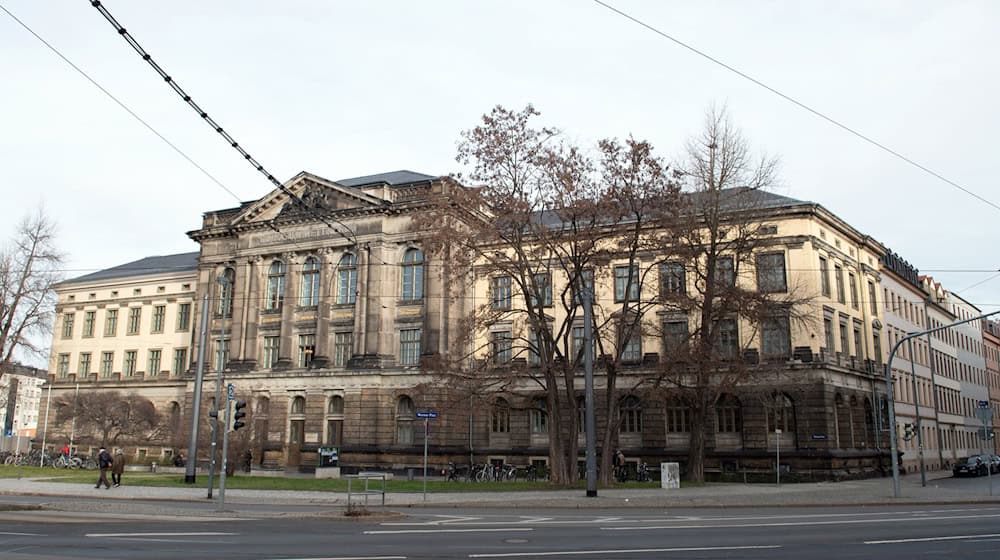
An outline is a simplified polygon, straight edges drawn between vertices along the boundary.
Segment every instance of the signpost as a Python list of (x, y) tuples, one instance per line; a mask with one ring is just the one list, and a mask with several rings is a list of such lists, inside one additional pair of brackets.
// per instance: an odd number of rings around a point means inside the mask
[(415, 417), (424, 419), (424, 443), (423, 466), (423, 501), (426, 502), (427, 484), (428, 443), (429, 435), (429, 420), (437, 418), (439, 414), (435, 411), (419, 411), (415, 413)]
[(981, 400), (976, 404), (978, 405), (975, 412), (977, 417), (983, 422), (982, 435), (980, 447), (981, 455), (986, 457), (987, 467), (987, 474), (989, 482), (989, 495), (992, 496), (993, 494), (992, 480), (991, 475), (993, 467), (993, 459), (992, 452), (988, 453), (983, 452), (985, 445), (982, 441), (986, 441), (990, 434), (989, 427), (992, 423), (993, 415), (993, 411), (989, 406), (989, 401)]
[(782, 431), (781, 429), (775, 429), (776, 441), (776, 485), (780, 487), (780, 447)]

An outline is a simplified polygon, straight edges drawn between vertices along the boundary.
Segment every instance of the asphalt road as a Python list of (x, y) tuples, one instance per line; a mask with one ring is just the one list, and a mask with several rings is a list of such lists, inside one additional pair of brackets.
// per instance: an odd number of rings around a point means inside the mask
[(799, 508), (553, 510), (549, 509), (407, 509), (401, 517), (377, 520), (351, 521), (338, 518), (294, 517), (255, 519), (228, 517), (226, 513), (201, 519), (178, 514), (133, 516), (53, 511), (0, 513), (0, 558), (12, 560), (69, 559), (188, 559), (221, 558), (238, 560), (337, 559), (514, 558), (583, 558), (690, 559), (721, 558), (776, 559), (915, 558), (967, 558), (1000, 553), (1000, 505), (968, 505), (964, 506), (907, 506)]

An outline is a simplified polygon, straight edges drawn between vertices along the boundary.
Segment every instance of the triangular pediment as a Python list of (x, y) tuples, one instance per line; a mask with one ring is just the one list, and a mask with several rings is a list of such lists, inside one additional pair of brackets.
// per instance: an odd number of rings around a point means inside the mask
[(293, 203), (290, 195), (280, 189), (275, 189), (259, 200), (246, 208), (232, 220), (232, 225), (266, 222), (280, 218), (307, 217), (311, 214), (319, 214), (341, 210), (360, 209), (385, 206), (388, 202), (356, 188), (345, 186), (309, 173), (302, 172), (284, 184), (285, 188), (305, 203), (305, 208)]

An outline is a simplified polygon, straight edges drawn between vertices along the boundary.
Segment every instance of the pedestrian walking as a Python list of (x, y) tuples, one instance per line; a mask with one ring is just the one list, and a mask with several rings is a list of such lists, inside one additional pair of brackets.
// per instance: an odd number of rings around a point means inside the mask
[(125, 466), (125, 459), (122, 448), (118, 448), (113, 458), (112, 473), (112, 482), (115, 487), (120, 487), (121, 483), (121, 479)]
[(100, 488), (102, 484), (106, 486), (107, 490), (111, 488), (111, 485), (107, 478), (107, 472), (109, 468), (111, 468), (113, 461), (112, 457), (104, 447), (99, 448), (98, 460), (98, 464), (100, 475), (95, 488)]

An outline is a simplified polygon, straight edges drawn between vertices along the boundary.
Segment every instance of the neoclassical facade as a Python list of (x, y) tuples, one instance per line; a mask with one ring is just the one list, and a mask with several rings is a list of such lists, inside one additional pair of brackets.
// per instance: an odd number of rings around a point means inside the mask
[[(302, 172), (260, 200), (204, 214), (202, 226), (187, 234), (202, 247), (173, 301), (190, 303), (191, 329), (182, 333), (189, 363), (198, 353), (201, 309), (209, 306), (202, 419), (213, 404), (214, 384), (218, 370), (250, 406), (251, 445), (256, 466), (294, 469), (315, 466), (319, 447), (339, 447), (342, 467), (404, 468), (421, 462), (426, 432), (433, 464), (499, 461), (521, 465), (547, 460), (547, 413), (537, 385), (522, 384), (484, 404), (445, 389), (420, 367), (429, 357), (474, 354), (473, 349), (455, 347), (478, 298), (493, 298), (496, 278), (473, 276), (465, 286), (449, 286), (448, 261), (435, 262), (412, 227), (414, 215), (427, 210), (426, 197), (448, 187), (447, 179), (405, 171), (335, 181)], [(734, 323), (730, 336), (745, 351), (738, 359), (757, 360), (763, 355), (778, 365), (788, 386), (774, 387), (766, 403), (754, 392), (735, 390), (723, 399), (711, 421), (706, 464), (710, 472), (774, 472), (774, 448), (780, 443), (783, 467), (804, 478), (868, 476), (889, 463), (882, 423), (884, 334), (879, 261), (886, 249), (818, 204), (770, 194), (760, 219), (768, 225), (768, 248), (757, 265), (768, 268), (767, 280), (809, 295), (808, 322), (770, 330), (765, 341), (757, 324)], [(58, 391), (90, 388), (129, 388), (147, 394), (159, 409), (180, 415), (180, 424), (189, 424), (194, 384), (193, 362), (180, 372), (161, 365), (156, 376), (113, 359), (107, 376), (90, 366), (85, 377), (72, 368), (84, 351), (56, 336), (53, 343), (53, 380)], [(649, 395), (624, 393), (617, 442), (631, 461), (685, 460), (690, 425), (684, 408)], [(61, 313), (139, 306), (157, 307), (155, 280), (152, 294), (121, 287), (115, 299), (96, 289), (94, 301), (60, 299)], [(635, 341), (636, 360), (626, 366), (623, 376), (639, 376), (664, 356), (665, 340), (647, 333)], [(595, 287), (598, 299), (615, 300), (615, 262)], [(426, 431), (417, 411), (439, 412)], [(88, 352), (128, 352), (110, 337), (108, 351), (96, 347)], [(495, 330), (481, 333), (482, 348), (488, 348)], [(741, 281), (753, 286), (761, 277), (750, 271)], [(160, 337), (149, 341), (149, 349), (169, 347)], [(287, 193), (292, 191), (305, 205), (293, 204)], [(553, 288), (566, 279), (552, 277)]]

